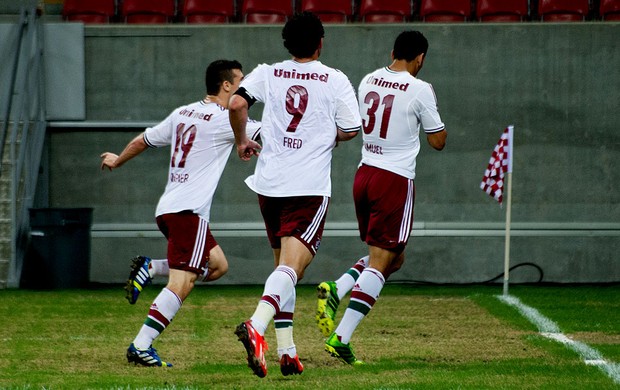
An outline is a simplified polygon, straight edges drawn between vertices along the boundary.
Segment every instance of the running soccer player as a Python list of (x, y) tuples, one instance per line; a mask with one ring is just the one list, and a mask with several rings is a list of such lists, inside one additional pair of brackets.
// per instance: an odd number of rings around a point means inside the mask
[[(101, 168), (116, 169), (150, 147), (156, 148), (170, 145), (170, 164), (166, 188), (157, 205), (156, 220), (159, 228), (168, 241), (167, 255), (169, 266), (168, 284), (155, 299), (142, 326), (126, 353), (128, 361), (147, 366), (172, 366), (159, 357), (152, 343), (168, 326), (193, 288), (196, 279), (214, 280), (225, 274), (229, 268), (226, 257), (210, 232), (209, 225), (210, 210), (215, 190), (234, 144), (234, 135), (229, 123), (227, 107), (231, 94), (237, 90), (243, 77), (241, 64), (237, 61), (216, 60), (207, 67), (205, 79), (207, 95), (203, 100), (175, 109), (165, 120), (134, 138), (119, 155), (108, 152), (101, 154)], [(251, 139), (258, 134), (260, 125), (256, 122), (250, 122), (246, 128)], [(148, 271), (148, 265), (144, 261), (137, 271)]]
[[(419, 131), (421, 126), (430, 145), (437, 150), (442, 150), (446, 144), (447, 132), (438, 112), (436, 99), (432, 86), (416, 77), (423, 65), (428, 48), (427, 39), (419, 31), (404, 31), (396, 38), (392, 53), (392, 62), (389, 66), (378, 69), (363, 78), (358, 89), (359, 106), (363, 121), (363, 136), (362, 159), (354, 180), (353, 192), (360, 237), (368, 245), (369, 255), (362, 258), (336, 282), (323, 282), (318, 286), (317, 323), (320, 329), (327, 338), (325, 345), (326, 351), (348, 364), (364, 364), (355, 355), (350, 345), (350, 340), (355, 329), (374, 305), (387, 278), (401, 267), (404, 261), (404, 252), (412, 227), (414, 213), (416, 158), (420, 149)], [(350, 301), (337, 328), (333, 331), (335, 314), (341, 298), (352, 289)]]
[[(270, 65), (263, 64), (256, 67), (241, 84), (241, 88), (230, 98), (230, 121), (235, 133), (237, 149), (240, 159), (247, 161), (254, 155), (258, 156), (254, 175), (246, 179), (246, 184), (258, 194), (259, 204), (273, 251), (276, 268), (266, 280), (263, 294), (251, 318), (237, 326), (235, 333), (246, 349), (248, 365), (258, 377), (268, 374), (264, 355), (267, 348), (264, 335), (269, 323), (274, 320), (282, 375), (299, 374), (303, 371), (293, 340), (293, 319), (296, 297), (295, 287), (316, 253), (320, 243), (331, 193), (331, 165), (332, 151), (338, 141), (347, 141), (356, 136), (361, 127), (361, 120), (353, 87), (345, 74), (318, 61), (323, 43), (324, 31), (321, 21), (313, 13), (306, 12), (296, 15), (287, 22), (282, 31), (283, 43), (293, 58)], [(261, 134), (263, 145), (261, 153), (258, 144), (246, 136), (246, 122), (248, 109), (256, 100), (264, 103)]]

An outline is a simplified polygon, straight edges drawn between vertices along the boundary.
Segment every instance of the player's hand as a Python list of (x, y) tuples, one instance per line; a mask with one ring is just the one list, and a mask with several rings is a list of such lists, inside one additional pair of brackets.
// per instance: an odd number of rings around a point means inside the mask
[(255, 141), (248, 139), (247, 143), (237, 145), (237, 152), (239, 157), (244, 161), (249, 161), (253, 155), (258, 157), (260, 153), (259, 153), (258, 149), (260, 149), (261, 145)]
[(101, 167), (102, 171), (106, 168), (107, 168), (111, 171), (112, 169), (117, 167), (115, 163), (118, 157), (119, 156), (115, 154), (110, 152), (106, 152), (100, 155), (101, 159), (102, 157)]

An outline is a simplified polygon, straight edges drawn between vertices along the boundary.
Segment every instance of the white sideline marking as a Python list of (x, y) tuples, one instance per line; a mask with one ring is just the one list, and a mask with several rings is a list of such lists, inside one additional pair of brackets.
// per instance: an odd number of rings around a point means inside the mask
[(595, 365), (615, 382), (620, 384), (620, 364), (605, 360), (600, 352), (584, 343), (572, 339), (563, 334), (555, 323), (541, 314), (538, 310), (522, 303), (517, 297), (511, 296), (498, 295), (497, 298), (501, 301), (509, 305), (514, 307), (532, 323), (537, 326), (539, 331), (542, 336), (559, 342), (563, 344), (580, 355), (586, 365)]

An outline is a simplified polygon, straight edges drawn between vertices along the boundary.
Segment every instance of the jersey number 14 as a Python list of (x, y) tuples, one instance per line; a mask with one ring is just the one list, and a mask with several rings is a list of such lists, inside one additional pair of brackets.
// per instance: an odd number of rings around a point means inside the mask
[[(171, 167), (184, 168), (187, 157), (193, 145), (194, 140), (196, 136), (197, 129), (195, 125), (191, 125), (186, 131), (185, 129), (186, 123), (180, 123), (176, 129), (176, 138), (174, 148), (174, 152), (171, 159)], [(177, 163), (179, 152), (182, 152), (180, 160)]]

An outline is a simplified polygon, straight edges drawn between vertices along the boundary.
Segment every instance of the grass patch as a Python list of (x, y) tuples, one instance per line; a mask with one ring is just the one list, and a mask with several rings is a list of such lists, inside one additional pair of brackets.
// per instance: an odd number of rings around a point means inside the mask
[[(536, 389), (545, 388), (580, 389), (610, 389), (618, 387), (595, 367), (586, 366), (576, 355), (559, 344), (539, 336), (534, 327), (511, 308), (496, 299), (502, 287), (488, 286), (449, 287), (387, 284), (378, 303), (356, 332), (352, 341), (358, 357), (367, 362), (366, 367), (354, 368), (340, 363), (323, 351), (323, 338), (314, 323), (315, 295), (313, 286), (298, 286), (295, 325), (295, 339), (305, 370), (301, 376), (284, 377), (279, 373), (273, 324), (265, 336), (271, 348), (267, 353), (268, 377), (263, 379), (253, 376), (246, 366), (244, 349), (233, 334), (235, 326), (251, 314), (262, 291), (262, 286), (201, 286), (195, 289), (171, 325), (154, 344), (163, 358), (175, 364), (171, 369), (147, 368), (126, 363), (125, 351), (140, 327), (159, 287), (148, 288), (135, 306), (128, 305), (120, 287), (86, 290), (38, 291), (0, 290), (0, 352), (0, 389), (273, 389), (333, 388), (338, 389)], [(558, 323), (561, 329), (596, 348), (607, 358), (618, 362), (620, 332), (618, 287), (531, 287), (513, 286), (510, 292)], [(344, 310), (346, 299), (338, 313), (340, 317)]]

